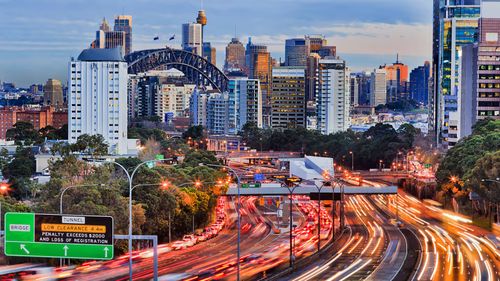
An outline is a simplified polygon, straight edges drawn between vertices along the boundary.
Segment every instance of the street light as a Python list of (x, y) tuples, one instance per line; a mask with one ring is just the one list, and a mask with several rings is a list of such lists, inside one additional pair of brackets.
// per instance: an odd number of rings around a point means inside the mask
[(353, 151), (349, 151), (349, 154), (351, 154), (351, 167), (352, 165), (351, 170), (354, 171), (354, 155)]
[(321, 228), (321, 218), (320, 214), (321, 208), (321, 191), (324, 186), (325, 186), (325, 182), (322, 183), (321, 186), (317, 186), (315, 181), (314, 187), (315, 186), (318, 191), (318, 209), (317, 214), (318, 226), (317, 230), (318, 232), (317, 237), (318, 235), (318, 243), (317, 247), (318, 253), (320, 250), (320, 242), (321, 238), (320, 234)]
[(239, 175), (237, 174), (235, 170), (230, 167), (225, 165), (215, 164), (207, 164), (202, 163), (198, 164), (201, 166), (205, 166), (223, 168), (227, 169), (233, 173), (237, 179), (237, 202), (236, 206), (237, 216), (237, 281), (241, 280), (240, 279), (240, 248), (241, 236), (241, 232), (240, 205), (240, 191), (241, 183)]
[(138, 164), (133, 170), (131, 174), (129, 172), (125, 167), (117, 162), (113, 161), (103, 161), (103, 162), (112, 164), (116, 165), (122, 169), (126, 175), (129, 183), (129, 228), (128, 232), (129, 239), (128, 237), (129, 263), (129, 279), (132, 280), (133, 274), (132, 248), (132, 200), (133, 178), (139, 168), (145, 164), (150, 163), (155, 163), (159, 162), (172, 160), (172, 158), (165, 158), (167, 159), (151, 160), (145, 161)]
[(495, 178), (497, 179), (481, 179), (481, 182), (492, 182), (500, 184), (500, 178)]

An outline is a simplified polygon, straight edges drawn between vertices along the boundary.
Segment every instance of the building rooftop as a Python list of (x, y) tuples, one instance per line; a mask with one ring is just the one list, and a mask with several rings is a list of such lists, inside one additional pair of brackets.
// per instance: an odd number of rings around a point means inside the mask
[(82, 51), (78, 57), (79, 62), (80, 61), (125, 61), (122, 52), (122, 48), (103, 49), (97, 48), (90, 48)]

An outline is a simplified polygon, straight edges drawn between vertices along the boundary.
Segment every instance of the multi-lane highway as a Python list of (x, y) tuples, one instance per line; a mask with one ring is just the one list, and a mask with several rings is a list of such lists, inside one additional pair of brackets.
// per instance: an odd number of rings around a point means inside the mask
[[(331, 211), (324, 206), (318, 210), (318, 205), (306, 196), (296, 196), (292, 197), (293, 223), (293, 251), (296, 261), (309, 261), (302, 263), (298, 262), (294, 270), (287, 275), (281, 275), (280, 280), (479, 280), (483, 281), (498, 280), (500, 265), (499, 239), (486, 231), (472, 225), (468, 218), (424, 203), (400, 190), (398, 196), (360, 196), (346, 196), (345, 209), (345, 227), (330, 245), (332, 224)], [(236, 224), (235, 201), (222, 199), (225, 226), (215, 238), (178, 250), (171, 244), (159, 245), (159, 274), (163, 280), (236, 280)], [(240, 270), (241, 280), (261, 280), (289, 268), (289, 233), (285, 225), (276, 223), (276, 216), (265, 213), (258, 197), (241, 197), (242, 227)], [(60, 268), (56, 270), (46, 268), (37, 272), (37, 277), (48, 280), (59, 279), (98, 280), (128, 280), (128, 255), (106, 262), (88, 262), (78, 266)], [(151, 248), (134, 252), (134, 280), (151, 280), (153, 276)], [(317, 235), (318, 211), (320, 215), (322, 244), (325, 248), (320, 255), (315, 254), (318, 240)], [(287, 196), (281, 199), (285, 211), (290, 207)], [(365, 184), (380, 185), (380, 183), (365, 180)], [(334, 224), (340, 225), (337, 217)], [(280, 220), (287, 220), (286, 214)]]

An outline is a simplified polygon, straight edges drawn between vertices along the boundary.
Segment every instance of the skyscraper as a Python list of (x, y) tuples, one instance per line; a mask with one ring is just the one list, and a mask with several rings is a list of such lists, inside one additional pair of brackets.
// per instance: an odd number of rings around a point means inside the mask
[(263, 124), (262, 107), (262, 94), (259, 79), (249, 79), (245, 77), (230, 78), (228, 85), (229, 111), (228, 119), (229, 121), (229, 134), (237, 134), (243, 127), (246, 123), (254, 123), (258, 128), (262, 128)]
[(61, 109), (64, 105), (63, 94), (62, 85), (60, 81), (55, 79), (48, 79), (48, 80), (43, 88), (44, 96), (44, 104), (48, 106), (52, 106), (56, 108), (57, 109)]
[(318, 52), (322, 47), (327, 45), (327, 41), (323, 35), (306, 35), (305, 38), (307, 43), (305, 44), (309, 45), (309, 51), (312, 53), (318, 53)]
[(370, 105), (374, 107), (388, 103), (387, 102), (387, 87), (386, 72), (385, 68), (379, 68), (374, 70), (371, 75), (371, 80), (370, 101)]
[(234, 69), (245, 70), (245, 48), (242, 43), (237, 39), (239, 38), (232, 38), (231, 42), (226, 46), (226, 54), (224, 67), (225, 71), (228, 71)]
[(207, 129), (210, 134), (215, 134), (224, 135), (228, 134), (229, 126), (228, 122), (229, 106), (229, 100), (228, 93), (213, 92), (209, 94), (207, 102)]
[[(91, 44), (91, 48), (111, 49), (116, 48), (122, 48), (122, 54), (126, 54), (127, 41), (127, 33), (124, 31), (111, 31), (108, 23), (104, 17), (103, 20), (98, 31), (96, 31), (96, 38)], [(129, 38), (131, 39), (131, 32)]]
[(182, 48), (187, 51), (195, 53), (196, 55), (203, 56), (203, 52), (202, 47), (203, 47), (202, 36), (202, 25), (198, 23), (187, 23), (182, 25)]
[(127, 64), (124, 60), (120, 48), (114, 49), (87, 49), (82, 51), (77, 60), (69, 62), (69, 95), (68, 99), (69, 119), (69, 126), (68, 131), (70, 143), (75, 143), (80, 135), (85, 134), (92, 135), (101, 134), (109, 146), (109, 154), (127, 154), (131, 146), (127, 139)]
[(114, 31), (119, 32), (124, 32), (125, 34), (125, 53), (123, 54), (128, 55), (132, 50), (132, 16), (128, 15), (117, 15), (119, 16), (115, 17), (114, 24)]
[(166, 116), (169, 115), (173, 117), (187, 117), (190, 103), (190, 98), (196, 85), (190, 83), (184, 75), (179, 71), (172, 69), (165, 71), (150, 71), (136, 75), (133, 79), (137, 80), (137, 91), (136, 98), (137, 100), (136, 117), (145, 117), (158, 116), (162, 121), (166, 121)]
[(407, 93), (406, 84), (408, 81), (408, 66), (404, 64), (399, 61), (399, 56), (397, 56), (396, 62), (391, 65), (385, 65), (384, 67), (386, 71), (387, 95), (387, 102), (394, 102), (403, 99), (407, 99)]
[(213, 64), (216, 65), (216, 48), (212, 46), (210, 42), (204, 42), (203, 45), (203, 57)]
[(428, 103), (429, 89), (430, 69), (431, 70), (430, 62), (426, 61), (423, 66), (420, 66), (412, 70), (410, 74), (410, 98), (425, 105), (429, 104)]
[(371, 74), (366, 72), (361, 72), (357, 73), (351, 73), (351, 106), (364, 105), (368, 105), (370, 101), (370, 88)]
[(500, 10), (500, 1), (482, 1), (482, 17), (480, 20), (480, 41), (478, 47), (477, 65), (478, 75), (472, 76), (478, 79), (477, 83), (473, 84), (477, 86), (477, 112), (473, 112), (477, 120), (488, 118), (500, 119), (500, 67), (499, 63), (500, 57), (500, 15), (494, 12)]
[(479, 120), (487, 118), (500, 119), (500, 66), (499, 62), (500, 54), (500, 15), (494, 11), (500, 11), (500, 0), (491, 0), (489, 1), (482, 1), (481, 8), (480, 30), (478, 43), (470, 44), (459, 47), (460, 59), (460, 79), (459, 92), (456, 112), (450, 112), (448, 134), (448, 142), (453, 143), (457, 142), (462, 138), (471, 134), (473, 125)]
[(270, 95), (271, 90), (272, 68), (272, 60), (270, 54), (267, 50), (267, 46), (261, 45), (256, 45), (252, 43), (250, 37), (246, 51), (246, 64), (248, 68), (249, 74), (249, 78), (254, 79), (259, 79), (261, 87), (262, 92), (263, 108), (263, 127), (270, 127), (271, 108)]
[(272, 82), (271, 105), (272, 110), (271, 117), (271, 128), (287, 128), (306, 127), (305, 113), (306, 109), (305, 84), (305, 68), (288, 66), (289, 67), (281, 67), (273, 68), (272, 73)]
[(459, 47), (476, 42), (480, 13), (480, 0), (466, 0), (444, 1), (435, 0), (434, 5), (434, 24), (433, 59), (439, 60), (433, 62), (437, 70), (432, 74), (436, 77), (434, 93), (434, 112), (430, 112), (434, 117), (433, 127), (436, 133), (437, 141), (447, 148), (452, 146), (456, 143), (455, 140), (449, 141), (448, 133), (450, 121), (450, 112), (457, 112), (458, 108), (459, 85), (461, 84), (459, 63), (460, 59)]
[(309, 49), (308, 40), (301, 38), (295, 38), (293, 39), (287, 39), (285, 43), (285, 65), (290, 66), (306, 66), (308, 56), (310, 52)]
[(208, 94), (204, 91), (199, 90), (201, 89), (195, 88), (191, 96), (190, 101), (190, 117), (191, 125), (196, 126), (202, 125), (200, 126), (207, 127), (207, 108)]
[(350, 125), (350, 118), (349, 114), (350, 108), (350, 90), (349, 71), (344, 60), (333, 58), (335, 57), (328, 57), (319, 60), (318, 87), (318, 92), (316, 96), (317, 104), (317, 129), (323, 134), (331, 134), (347, 130)]

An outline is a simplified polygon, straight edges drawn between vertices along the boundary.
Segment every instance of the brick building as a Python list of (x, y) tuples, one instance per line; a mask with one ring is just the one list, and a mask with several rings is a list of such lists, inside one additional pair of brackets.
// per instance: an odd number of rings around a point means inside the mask
[(60, 128), (65, 124), (67, 124), (67, 111), (55, 111), (53, 107), (49, 106), (50, 107), (5, 107), (0, 110), (0, 139), (5, 139), (7, 130), (11, 129), (18, 122), (28, 122), (33, 124), (35, 131), (48, 126), (52, 126), (56, 128)]

